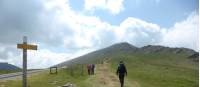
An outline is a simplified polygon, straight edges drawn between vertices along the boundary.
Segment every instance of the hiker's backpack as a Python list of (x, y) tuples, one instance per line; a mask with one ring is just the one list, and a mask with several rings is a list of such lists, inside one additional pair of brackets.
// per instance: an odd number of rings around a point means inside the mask
[(118, 73), (126, 73), (126, 69), (124, 65), (125, 64), (119, 64), (118, 69)]

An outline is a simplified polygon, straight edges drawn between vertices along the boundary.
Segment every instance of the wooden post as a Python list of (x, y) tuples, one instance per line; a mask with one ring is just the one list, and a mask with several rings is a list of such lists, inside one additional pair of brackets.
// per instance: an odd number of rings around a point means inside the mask
[(84, 69), (84, 65), (82, 63), (81, 68), (82, 68), (81, 70), (81, 74), (83, 77)]
[[(23, 87), (26, 87), (27, 85), (27, 50), (25, 49), (23, 49)], [(23, 37), (23, 44), (27, 44), (27, 37)]]
[(57, 66), (56, 68), (56, 75), (57, 73)]
[(72, 77), (73, 75), (74, 77), (74, 73), (72, 65), (70, 69), (71, 73), (70, 71)]
[(27, 51), (28, 49), (33, 50), (37, 50), (37, 46), (35, 45), (31, 45), (27, 44), (27, 38), (25, 35), (23, 38), (23, 44), (17, 44), (17, 48), (22, 49), (23, 49), (23, 67), (22, 71), (23, 69), (22, 83), (22, 87), (27, 87)]
[[(54, 67), (50, 67), (50, 74), (57, 74), (58, 73), (57, 69), (58, 70), (56, 66)], [(54, 71), (55, 68), (55, 72), (51, 72)]]
[(49, 73), (50, 75), (51, 73), (51, 68), (50, 66)]

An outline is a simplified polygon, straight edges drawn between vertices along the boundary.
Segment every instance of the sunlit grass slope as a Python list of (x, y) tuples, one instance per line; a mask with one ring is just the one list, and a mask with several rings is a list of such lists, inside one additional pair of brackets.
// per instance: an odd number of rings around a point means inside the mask
[[(82, 75), (82, 73), (79, 73), (83, 70), (79, 67), (75, 67), (74, 69), (73, 67), (73, 77), (71, 74), (71, 69), (59, 69), (59, 70), (57, 74), (49, 74), (49, 71), (42, 72), (35, 75), (30, 76), (28, 79), (28, 86), (31, 87), (56, 87), (64, 85), (68, 83), (75, 85), (78, 87), (88, 87), (88, 85), (83, 82), (88, 78), (88, 75), (86, 75), (85, 69)], [(5, 87), (21, 87), (22, 85), (21, 79), (17, 80), (12, 80), (4, 81), (0, 81), (0, 84), (4, 86)]]
[(112, 65), (113, 72), (115, 72), (116, 67), (119, 61), (122, 60), (124, 61), (127, 67), (128, 72), (128, 76), (127, 78), (133, 81), (137, 81), (140, 85), (142, 87), (197, 87), (199, 86), (199, 82), (198, 77), (199, 76), (198, 69), (198, 65), (197, 63), (193, 63), (185, 58), (185, 55), (183, 54), (176, 54), (158, 53), (156, 54), (145, 54), (125, 55), (120, 55), (120, 54), (114, 58), (110, 61)]

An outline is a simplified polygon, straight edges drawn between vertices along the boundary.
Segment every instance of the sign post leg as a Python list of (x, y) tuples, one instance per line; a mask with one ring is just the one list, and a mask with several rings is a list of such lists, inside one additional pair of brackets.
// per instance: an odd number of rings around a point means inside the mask
[[(23, 87), (27, 87), (27, 49), (23, 49)], [(25, 35), (23, 38), (23, 44), (27, 44), (27, 37)]]
[(23, 87), (27, 87), (27, 50), (25, 49), (23, 49)]

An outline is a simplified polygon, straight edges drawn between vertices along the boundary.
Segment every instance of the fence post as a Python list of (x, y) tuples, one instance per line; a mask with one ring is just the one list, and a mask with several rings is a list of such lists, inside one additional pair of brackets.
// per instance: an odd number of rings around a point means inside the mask
[(82, 64), (81, 67), (82, 68), (81, 70), (81, 74), (83, 77), (84, 73), (83, 75), (84, 71), (84, 64)]

